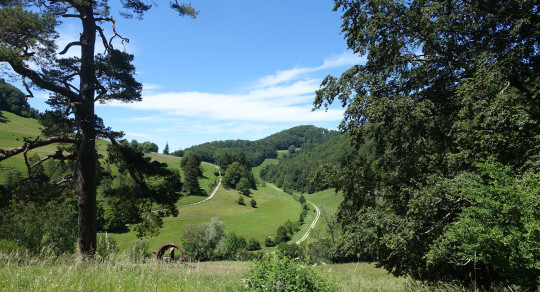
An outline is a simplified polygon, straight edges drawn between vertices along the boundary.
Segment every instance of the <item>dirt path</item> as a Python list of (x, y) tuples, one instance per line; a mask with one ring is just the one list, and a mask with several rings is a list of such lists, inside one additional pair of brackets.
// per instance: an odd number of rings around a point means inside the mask
[[(320, 216), (320, 209), (313, 203), (309, 201), (306, 202), (310, 203), (315, 208), (316, 212), (316, 216), (312, 223), (305, 234), (304, 234), (302, 238), (295, 242), (298, 245), (306, 239), (309, 235), (311, 231), (315, 226)], [(280, 189), (273, 185), (274, 184), (266, 183), (275, 189), (282, 192), (284, 191)]]
[(218, 184), (213, 191), (210, 196), (206, 198), (203, 200), (186, 205), (184, 206), (189, 206), (199, 204), (209, 200), (212, 199), (217, 192), (219, 188), (221, 185), (221, 181), (222, 179), (220, 175), (219, 178), (219, 182)]

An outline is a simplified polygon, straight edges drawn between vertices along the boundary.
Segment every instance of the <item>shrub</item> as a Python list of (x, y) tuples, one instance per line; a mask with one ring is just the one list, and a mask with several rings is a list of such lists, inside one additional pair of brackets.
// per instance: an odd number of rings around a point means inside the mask
[(271, 247), (275, 246), (275, 243), (272, 237), (271, 236), (267, 236), (269, 237), (266, 237), (265, 242), (265, 246), (267, 247)]
[(244, 204), (244, 200), (243, 196), (239, 196), (236, 202), (240, 205), (244, 205), (245, 203)]
[(290, 239), (288, 233), (287, 228), (283, 226), (279, 226), (277, 230), (276, 239), (275, 238), (275, 243), (279, 243), (288, 241)]
[(247, 291), (317, 291), (337, 291), (336, 285), (323, 278), (321, 274), (318, 273), (304, 263), (297, 262), (286, 257), (270, 255), (265, 255), (260, 260), (256, 261), (246, 274), (244, 280), (246, 284), (244, 289)]
[(286, 243), (287, 242), (283, 242), (278, 245), (277, 250), (283, 255), (287, 257), (293, 258), (297, 258), (302, 256), (302, 250), (300, 246), (294, 243), (290, 244)]
[(223, 243), (219, 248), (223, 258), (228, 259), (234, 259), (238, 257), (238, 253), (240, 249), (246, 248), (246, 241), (244, 237), (238, 236), (234, 233), (229, 233)]
[(299, 230), (299, 227), (297, 223), (293, 223), (291, 220), (287, 220), (284, 226), (286, 229), (289, 237), (292, 237), (293, 234)]
[(253, 199), (251, 199), (250, 202), (251, 207), (255, 208), (256, 206), (256, 201)]
[(149, 241), (145, 239), (138, 239), (133, 241), (132, 240), (130, 248), (128, 252), (129, 258), (132, 262), (137, 263), (144, 263), (146, 260), (147, 256), (146, 251), (148, 250), (149, 246)]
[(102, 260), (106, 260), (110, 259), (111, 256), (119, 251), (117, 243), (115, 239), (111, 237), (109, 237), (107, 233), (103, 234), (99, 234), (97, 238), (96, 256), (97, 255)]
[(247, 178), (243, 177), (242, 177), (236, 185), (236, 189), (242, 194), (248, 196), (250, 193), (250, 189), (251, 185), (249, 180)]
[(259, 250), (261, 249), (260, 242), (253, 238), (252, 238), (248, 240), (246, 247), (247, 250), (252, 251)]
[(183, 247), (184, 247), (186, 256), (192, 260), (208, 260), (213, 258), (216, 256), (218, 247), (223, 245), (226, 238), (225, 228), (223, 222), (217, 221), (217, 218), (212, 218), (211, 222), (194, 225), (187, 225), (183, 234)]

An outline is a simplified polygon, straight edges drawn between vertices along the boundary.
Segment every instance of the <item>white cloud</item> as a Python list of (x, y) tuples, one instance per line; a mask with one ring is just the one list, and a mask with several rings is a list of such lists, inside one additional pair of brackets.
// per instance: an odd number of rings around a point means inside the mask
[(147, 134), (134, 132), (126, 132), (125, 134), (126, 136), (130, 136), (139, 138), (143, 138), (147, 139), (152, 138), (152, 136)]
[(324, 59), (323, 65), (316, 67), (300, 67), (295, 66), (293, 69), (285, 70), (279, 70), (274, 74), (259, 79), (256, 87), (263, 87), (274, 86), (285, 83), (288, 83), (308, 74), (338, 67), (348, 67), (365, 62), (367, 58), (356, 55), (349, 51), (347, 51), (341, 54), (334, 55)]
[(366, 57), (364, 56), (360, 56), (356, 55), (351, 52), (347, 51), (347, 52), (341, 54), (335, 55), (325, 59), (323, 65), (319, 67), (320, 70), (332, 68), (351, 66), (358, 64), (365, 63), (366, 61)]
[(142, 101), (137, 103), (129, 103), (111, 102), (109, 106), (160, 112), (160, 114), (131, 118), (130, 121), (149, 122), (169, 122), (177, 124), (180, 119), (189, 119), (189, 125), (182, 125), (201, 133), (219, 132), (226, 128), (230, 132), (232, 127), (244, 131), (256, 131), (277, 123), (302, 124), (340, 121), (343, 117), (343, 109), (329, 109), (325, 111), (312, 111), (312, 103), (314, 99), (315, 92), (319, 87), (321, 76), (326, 73), (329, 69), (348, 66), (360, 63), (364, 59), (347, 52), (326, 58), (321, 66), (315, 67), (298, 67), (288, 70), (278, 71), (274, 74), (259, 79), (257, 83), (244, 93), (234, 94), (211, 93), (198, 91), (182, 92), (164, 92), (154, 93), (151, 89), (160, 89), (160, 85), (150, 84), (146, 85)]

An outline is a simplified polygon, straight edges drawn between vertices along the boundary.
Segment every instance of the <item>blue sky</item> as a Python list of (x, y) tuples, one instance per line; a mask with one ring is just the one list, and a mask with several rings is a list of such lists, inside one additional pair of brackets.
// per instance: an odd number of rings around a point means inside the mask
[[(255, 140), (297, 125), (310, 124), (336, 130), (344, 111), (339, 107), (311, 112), (315, 91), (324, 77), (329, 74), (338, 75), (354, 64), (361, 62), (361, 58), (347, 51), (346, 44), (340, 32), (340, 13), (332, 11), (334, 1), (306, 0), (283, 1), (193, 1), (192, 5), (201, 12), (196, 19), (178, 17), (168, 7), (168, 2), (163, 1), (145, 15), (143, 20), (119, 18), (116, 27), (119, 33), (130, 40), (125, 49), (135, 55), (136, 77), (144, 86), (142, 102), (125, 104), (114, 102), (107, 105), (97, 105), (95, 112), (104, 119), (106, 125), (126, 133), (126, 138), (158, 143), (161, 151), (167, 141), (171, 151), (214, 140), (237, 139)], [(78, 39), (79, 24), (66, 22), (62, 25), (59, 45)], [(28, 101), (35, 107), (44, 111), (44, 94)]]

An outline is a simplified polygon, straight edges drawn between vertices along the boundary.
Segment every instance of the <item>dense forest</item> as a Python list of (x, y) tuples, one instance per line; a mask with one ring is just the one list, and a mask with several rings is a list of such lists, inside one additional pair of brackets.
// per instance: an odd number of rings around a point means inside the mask
[(330, 139), (335, 136), (339, 135), (339, 132), (311, 126), (298, 126), (290, 129), (279, 132), (265, 138), (255, 141), (239, 140), (216, 141), (193, 146), (185, 149), (185, 152), (190, 151), (198, 153), (203, 161), (205, 161), (216, 164), (224, 169), (234, 161), (234, 157), (243, 152), (247, 161), (251, 167), (259, 165), (267, 158), (277, 158), (277, 150), (287, 150), (291, 145), (297, 148), (312, 144), (321, 143)]
[(261, 178), (267, 181), (272, 182), (289, 193), (293, 191), (311, 193), (332, 187), (332, 181), (327, 179), (322, 173), (326, 173), (328, 169), (334, 170), (340, 163), (346, 152), (352, 151), (352, 147), (349, 144), (349, 134), (342, 134), (320, 144), (307, 144), (303, 147), (298, 149), (292, 150), (280, 158), (278, 164), (270, 164), (261, 169)]
[(17, 88), (10, 84), (6, 83), (4, 79), (0, 78), (0, 111), (7, 111), (13, 113), (22, 117), (31, 118), (38, 118), (38, 111), (30, 106), (27, 101), (27, 98), (25, 94)]

